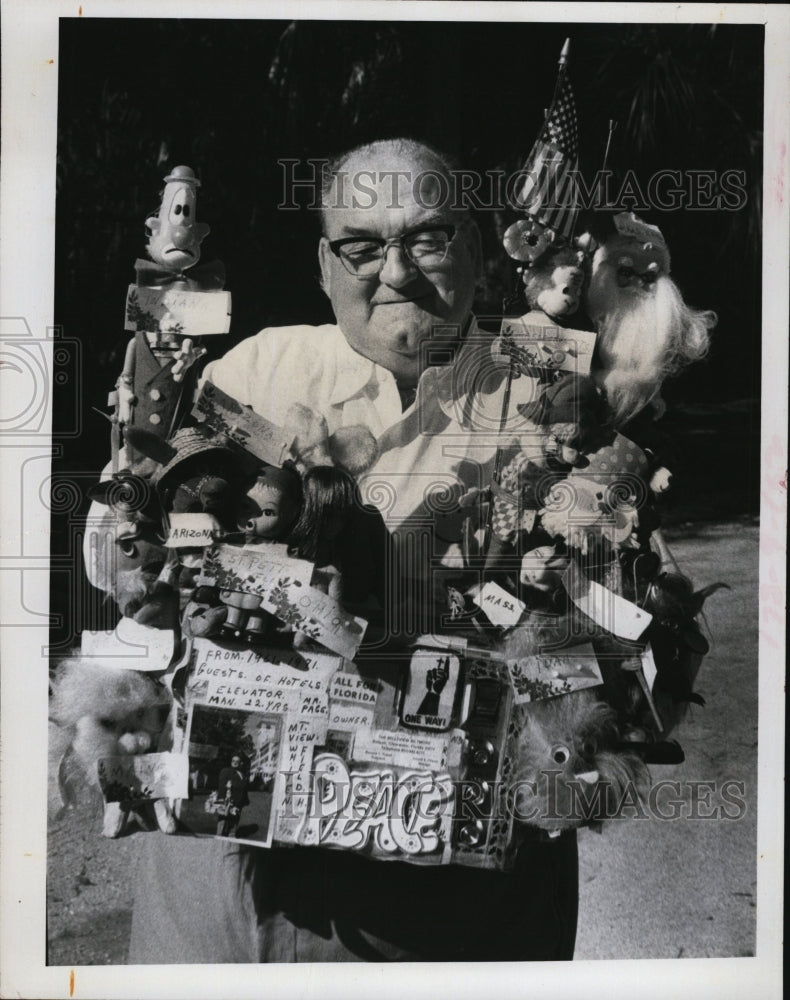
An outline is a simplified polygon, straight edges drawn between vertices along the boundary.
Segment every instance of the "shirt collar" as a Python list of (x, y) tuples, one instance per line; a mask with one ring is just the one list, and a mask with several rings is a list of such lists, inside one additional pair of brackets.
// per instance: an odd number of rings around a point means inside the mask
[(355, 396), (359, 395), (368, 384), (379, 382), (388, 375), (391, 379), (393, 376), (379, 365), (361, 355), (351, 347), (338, 326), (336, 330), (336, 344), (335, 351), (337, 376), (330, 397), (330, 404), (341, 405)]
[[(470, 380), (462, 377), (463, 372), (471, 373), (490, 356), (490, 341), (494, 338), (481, 332), (473, 316), (463, 341), (456, 350), (453, 362), (444, 366), (428, 368), (420, 377), (418, 395), (436, 393), (439, 406), (446, 416), (459, 420), (459, 405), (462, 411), (469, 410), (476, 387), (464, 385)], [(336, 337), (337, 377), (330, 398), (331, 405), (341, 405), (361, 392), (367, 387), (394, 380), (393, 373), (361, 355), (349, 345), (339, 326), (336, 326)], [(464, 426), (468, 421), (465, 417), (460, 420)]]

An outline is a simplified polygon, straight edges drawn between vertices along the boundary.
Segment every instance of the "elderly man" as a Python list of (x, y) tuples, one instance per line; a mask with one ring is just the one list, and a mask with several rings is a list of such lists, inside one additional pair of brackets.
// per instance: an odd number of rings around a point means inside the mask
[[(407, 621), (389, 623), (403, 633), (423, 631), (435, 621), (445, 570), (459, 560), (460, 521), (455, 501), (468, 487), (488, 485), (494, 459), (500, 402), (497, 372), (486, 386), (488, 347), (479, 336), (470, 310), (481, 263), (479, 234), (473, 220), (450, 200), (451, 173), (442, 155), (410, 140), (391, 140), (360, 147), (334, 163), (326, 188), (319, 256), (323, 286), (334, 308), (337, 325), (269, 329), (243, 342), (206, 370), (209, 380), (281, 425), (292, 402), (306, 403), (327, 419), (330, 433), (345, 425), (364, 424), (376, 435), (380, 456), (359, 483), (363, 497), (378, 506), (392, 535), (402, 543), (428, 532), (429, 544), (400, 544), (401, 554), (419, 552), (404, 565), (410, 583)], [(352, 853), (302, 849), (251, 851), (231, 845), (156, 836), (146, 841), (135, 908), (130, 962), (181, 962), (571, 959), (577, 907), (576, 843), (572, 833), (549, 841), (528, 838), (520, 848), (515, 869), (504, 873), (367, 860)]]

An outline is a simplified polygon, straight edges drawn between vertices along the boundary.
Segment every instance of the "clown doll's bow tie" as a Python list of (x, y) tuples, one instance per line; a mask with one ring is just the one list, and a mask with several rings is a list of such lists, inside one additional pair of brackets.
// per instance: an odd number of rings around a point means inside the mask
[(186, 271), (170, 271), (155, 263), (144, 259), (138, 259), (135, 264), (138, 285), (149, 287), (162, 287), (173, 286), (198, 291), (220, 290), (224, 287), (225, 275), (224, 264), (218, 260), (190, 268)]

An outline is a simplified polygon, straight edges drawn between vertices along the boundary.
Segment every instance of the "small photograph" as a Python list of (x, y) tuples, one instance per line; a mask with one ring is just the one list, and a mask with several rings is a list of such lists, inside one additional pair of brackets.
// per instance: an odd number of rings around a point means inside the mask
[(283, 717), (252, 712), (194, 704), (190, 710), (188, 725), (189, 793), (177, 806), (177, 816), (183, 828), (196, 835), (215, 836), (253, 843), (259, 846), (270, 846), (273, 834), (272, 811), (282, 732)]

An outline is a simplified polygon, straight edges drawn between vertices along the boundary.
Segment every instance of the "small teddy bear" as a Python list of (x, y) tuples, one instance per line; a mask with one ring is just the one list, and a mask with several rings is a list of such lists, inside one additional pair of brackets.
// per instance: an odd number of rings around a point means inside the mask
[(625, 803), (635, 806), (645, 796), (649, 782), (649, 771), (638, 755), (621, 750), (615, 710), (598, 700), (591, 689), (583, 689), (556, 697), (529, 703), (521, 708), (521, 726), (517, 744), (511, 790), (515, 821), (545, 830), (551, 838), (564, 831), (616, 816)]
[[(76, 762), (81, 778), (92, 787), (99, 788), (98, 761), (103, 758), (142, 754), (155, 750), (170, 710), (171, 700), (165, 688), (147, 674), (112, 666), (98, 659), (76, 656), (62, 662), (57, 668), (52, 684), (50, 715), (53, 722), (71, 732), (71, 740), (58, 768), (62, 794), (66, 800), (64, 784), (71, 757)], [(175, 822), (165, 799), (151, 802), (107, 802), (104, 808), (103, 835), (111, 838), (120, 837), (133, 813), (145, 829), (152, 829), (150, 810), (152, 806), (158, 827), (165, 833), (175, 833)]]

